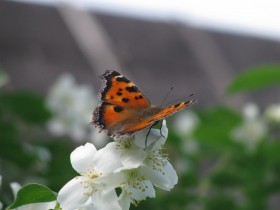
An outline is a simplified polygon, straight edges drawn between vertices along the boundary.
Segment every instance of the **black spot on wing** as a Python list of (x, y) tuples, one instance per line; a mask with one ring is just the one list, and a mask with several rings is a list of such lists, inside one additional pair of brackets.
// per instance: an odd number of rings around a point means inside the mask
[(116, 94), (119, 96), (123, 95), (122, 92), (117, 92)]
[[(139, 90), (136, 86), (132, 86), (130, 87), (126, 87), (126, 90), (129, 92), (139, 92)], [(140, 97), (140, 96), (139, 95), (139, 97)]]
[(122, 98), (122, 101), (126, 103), (130, 102), (129, 101), (129, 99), (127, 98)]
[(175, 107), (176, 108), (182, 104), (180, 103), (173, 106)]
[(123, 108), (119, 106), (114, 106), (114, 111), (119, 113), (120, 112), (124, 111), (123, 110)]
[(116, 77), (116, 81), (120, 82), (131, 83), (129, 82), (131, 81), (126, 78), (122, 76), (118, 76), (120, 77)]

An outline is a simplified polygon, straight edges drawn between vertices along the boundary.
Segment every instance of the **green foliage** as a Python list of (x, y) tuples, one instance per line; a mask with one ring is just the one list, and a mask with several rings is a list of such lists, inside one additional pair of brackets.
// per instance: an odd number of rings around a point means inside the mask
[(226, 146), (230, 146), (230, 136), (232, 129), (238, 125), (241, 121), (241, 116), (228, 108), (224, 107), (216, 107), (211, 109), (198, 112), (201, 122), (197, 128), (194, 133), (194, 138), (202, 142), (212, 148), (220, 148)]
[[(73, 143), (68, 139), (62, 138), (58, 139), (45, 131), (45, 123), (50, 119), (51, 115), (46, 106), (45, 99), (40, 95), (27, 91), (8, 91), (0, 92), (0, 153), (1, 165), (0, 174), (4, 178), (0, 190), (0, 201), (7, 206), (12, 202), (12, 195), (9, 183), (16, 181), (23, 184), (32, 180), (42, 180), (54, 189), (58, 191), (67, 181), (75, 175), (69, 161), (69, 156), (73, 148)], [(28, 202), (32, 203), (34, 200), (22, 200), (22, 198), (28, 196), (27, 192), (40, 192), (38, 186), (23, 188), (24, 192), (20, 198), (15, 204)], [(42, 148), (50, 154), (51, 160), (43, 160), (41, 156), (42, 155), (38, 148)], [(40, 197), (31, 198), (39, 201)]]
[(24, 186), (18, 191), (18, 192), (15, 200), (11, 206), (8, 208), (13, 209), (28, 204), (35, 203), (48, 202), (56, 200), (56, 193), (55, 193), (45, 186), (38, 184), (28, 184)]
[(240, 92), (245, 91), (255, 90), (274, 85), (278, 84), (279, 86), (280, 82), (280, 65), (265, 65), (263, 66), (254, 68), (247, 71), (237, 76), (233, 81), (228, 88), (228, 93), (232, 94)]
[(0, 107), (10, 114), (24, 121), (24, 122), (37, 124), (46, 122), (50, 117), (51, 115), (47, 108), (45, 104), (44, 99), (36, 94), (25, 91), (16, 91), (18, 92), (1, 93), (0, 96)]

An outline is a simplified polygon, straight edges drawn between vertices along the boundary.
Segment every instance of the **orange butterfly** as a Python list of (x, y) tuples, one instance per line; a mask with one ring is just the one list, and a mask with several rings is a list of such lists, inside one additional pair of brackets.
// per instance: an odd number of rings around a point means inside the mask
[(102, 103), (94, 110), (93, 115), (92, 122), (100, 131), (105, 130), (108, 135), (118, 136), (125, 135), (130, 135), (141, 130), (152, 126), (160, 120), (188, 106), (196, 100), (192, 100), (183, 102), (167, 107), (163, 108), (155, 105), (151, 105), (148, 99), (132, 82), (116, 71), (111, 70), (107, 70), (104, 74), (100, 76), (103, 81), (102, 88), (98, 96)]

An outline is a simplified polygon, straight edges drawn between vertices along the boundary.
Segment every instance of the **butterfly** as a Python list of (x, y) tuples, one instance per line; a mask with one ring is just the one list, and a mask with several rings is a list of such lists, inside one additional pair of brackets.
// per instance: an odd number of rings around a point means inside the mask
[(135, 84), (118, 72), (113, 70), (107, 70), (104, 74), (99, 77), (102, 79), (102, 88), (97, 97), (103, 102), (93, 111), (92, 124), (101, 131), (105, 131), (110, 136), (117, 136), (130, 135), (136, 132), (152, 126), (159, 121), (192, 104), (195, 100), (186, 101), (166, 107), (162, 107), (151, 104), (149, 100), (139, 89)]

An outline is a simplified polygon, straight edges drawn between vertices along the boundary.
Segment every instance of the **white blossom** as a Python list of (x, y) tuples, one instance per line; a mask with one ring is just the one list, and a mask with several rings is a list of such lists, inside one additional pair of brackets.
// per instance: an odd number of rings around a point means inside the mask
[(238, 126), (233, 130), (232, 135), (233, 139), (238, 142), (244, 144), (248, 150), (249, 151), (253, 151), (257, 145), (265, 136), (268, 130), (266, 122), (263, 119), (260, 115), (259, 109), (258, 109), (257, 105), (253, 104), (249, 104), (244, 107), (243, 114), (244, 118), (242, 124)]
[(274, 104), (272, 105), (271, 105), (266, 109), (265, 114), (266, 119), (270, 122), (275, 123), (280, 123), (280, 104)]
[(97, 103), (95, 99), (95, 95), (96, 95), (91, 87), (86, 85), (80, 85), (76, 84), (74, 77), (70, 74), (62, 74), (58, 79), (51, 88), (48, 94), (47, 101), (47, 105), (53, 113), (53, 118), (49, 121), (48, 126), (48, 130), (55, 135), (68, 135), (74, 140), (79, 141), (83, 141), (87, 137), (92, 137), (94, 142), (95, 136), (100, 142), (100, 138), (104, 138), (104, 135), (99, 134), (94, 127), (90, 125), (93, 108)]
[[(92, 144), (88, 143), (79, 147), (72, 152), (70, 157), (72, 166), (80, 175), (70, 181), (59, 191), (57, 199), (63, 210), (82, 209), (103, 210), (107, 209), (114, 210), (129, 210), (131, 203), (136, 205), (148, 197), (156, 197), (154, 186), (166, 190), (171, 190), (178, 181), (177, 174), (168, 160), (163, 147), (167, 137), (168, 133), (165, 120), (164, 119), (161, 130), (152, 128), (148, 136), (146, 130), (139, 132), (132, 136), (124, 138), (116, 138), (114, 142), (108, 143), (104, 148), (97, 150)], [(118, 197), (115, 191), (116, 188), (121, 188), (121, 193)]]
[(105, 148), (97, 151), (93, 144), (88, 143), (83, 146), (78, 147), (72, 152), (70, 157), (72, 166), (80, 175), (70, 181), (59, 191), (57, 199), (63, 210), (80, 209), (84, 209), (103, 210), (107, 209), (114, 210), (122, 210), (118, 203), (118, 198), (116, 194), (115, 189), (120, 181), (112, 172), (122, 166), (118, 155), (109, 143)]
[(196, 113), (192, 111), (188, 110), (183, 112), (174, 119), (173, 126), (174, 130), (180, 137), (181, 148), (184, 153), (188, 155), (193, 155), (197, 153), (199, 149), (199, 145), (197, 141), (194, 139), (193, 134), (194, 131), (197, 127), (199, 123), (199, 119)]
[(181, 136), (185, 137), (186, 136), (190, 136), (195, 128), (196, 128), (199, 122), (199, 120), (196, 114), (193, 112), (189, 110), (187, 111), (183, 111), (180, 115), (176, 116), (176, 117), (173, 123), (174, 130)]
[[(161, 131), (153, 128), (148, 136), (147, 135), (147, 131), (141, 132), (137, 134), (131, 139), (122, 139), (110, 144), (116, 144), (116, 150), (120, 156), (123, 167), (116, 170), (116, 174), (120, 176), (121, 181), (120, 185), (122, 190), (119, 200), (119, 202), (123, 209), (129, 209), (131, 203), (137, 205), (140, 201), (145, 199), (148, 197), (155, 197), (155, 193), (154, 186), (158, 187), (165, 190), (171, 190), (178, 181), (178, 178), (176, 173), (172, 166), (167, 159), (167, 157), (164, 153), (163, 146), (166, 140), (168, 133), (165, 120), (164, 119)], [(147, 138), (147, 146), (145, 142)]]

